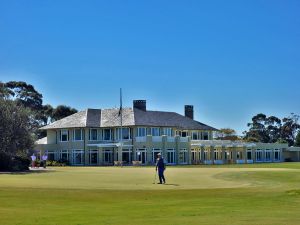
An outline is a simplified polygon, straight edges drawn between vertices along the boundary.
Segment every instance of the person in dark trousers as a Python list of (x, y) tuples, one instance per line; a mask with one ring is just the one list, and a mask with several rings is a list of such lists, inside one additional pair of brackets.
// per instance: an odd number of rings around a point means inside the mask
[(156, 167), (156, 171), (158, 171), (159, 179), (160, 183), (158, 184), (166, 183), (164, 175), (165, 168), (166, 169), (164, 161), (161, 155), (161, 153), (158, 153), (158, 155)]

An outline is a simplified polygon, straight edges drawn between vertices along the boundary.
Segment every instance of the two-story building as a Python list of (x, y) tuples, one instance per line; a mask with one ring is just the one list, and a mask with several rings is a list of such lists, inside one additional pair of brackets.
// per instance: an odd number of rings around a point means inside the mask
[(168, 164), (212, 164), (235, 163), (278, 162), (283, 160), (282, 153), (288, 146), (284, 144), (247, 143), (243, 142), (219, 141), (213, 140), (213, 132), (218, 131), (215, 128), (194, 120), (193, 113), (193, 105), (185, 105), (185, 114), (184, 116), (174, 112), (152, 111), (146, 109), (146, 100), (133, 100), (133, 108), (123, 108), (121, 112), (119, 108), (107, 109), (88, 109), (54, 122), (46, 126), (41, 128), (47, 131), (47, 137), (37, 141), (35, 147), (41, 154), (47, 151), (49, 160), (58, 160), (67, 161), (72, 165), (112, 165), (117, 162), (124, 164), (132, 164), (133, 161), (138, 161), (146, 165), (150, 165), (155, 163), (158, 153), (161, 153)]

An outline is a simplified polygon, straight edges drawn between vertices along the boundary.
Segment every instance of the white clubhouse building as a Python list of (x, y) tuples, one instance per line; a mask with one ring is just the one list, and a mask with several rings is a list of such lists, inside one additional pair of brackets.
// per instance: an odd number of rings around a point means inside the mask
[[(193, 106), (189, 105), (185, 105), (185, 114), (184, 116), (174, 112), (150, 111), (146, 109), (146, 100), (133, 100), (133, 108), (123, 108), (121, 114), (119, 109), (89, 109), (79, 112), (50, 124), (41, 128), (47, 131), (47, 137), (41, 139), (36, 142), (35, 149), (42, 154), (47, 151), (49, 160), (56, 160), (67, 161), (72, 165), (108, 165), (121, 164), (125, 165), (136, 164), (150, 165), (155, 163), (157, 154), (161, 153), (168, 164), (213, 164), (279, 162), (285, 161), (285, 155), (294, 160), (300, 160), (299, 149), (295, 148), (289, 148), (287, 144), (277, 144), (237, 142), (213, 140), (213, 134), (217, 129), (197, 121), (193, 120)], [(122, 117), (122, 127), (121, 124), (121, 115)]]

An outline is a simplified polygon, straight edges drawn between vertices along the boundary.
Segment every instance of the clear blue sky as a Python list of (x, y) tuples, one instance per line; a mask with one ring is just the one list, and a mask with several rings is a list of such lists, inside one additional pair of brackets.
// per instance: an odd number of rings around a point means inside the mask
[(154, 110), (175, 111), (183, 114), (183, 104), (193, 104), (195, 109), (195, 119), (218, 128), (227, 127), (234, 128), (240, 133), (245, 129), (252, 116), (260, 112), (280, 117), (287, 116), (292, 112), (300, 115), (300, 1), (277, 0), (251, 1), (160, 1), (47, 1), (27, 1), (0, 0), (0, 81), (22, 80), (32, 84), (44, 95), (44, 104), (49, 103), (53, 105), (64, 104), (80, 109), (91, 108), (105, 108), (119, 106), (119, 87), (123, 88), (124, 106), (132, 106), (132, 99), (146, 99), (148, 108)]

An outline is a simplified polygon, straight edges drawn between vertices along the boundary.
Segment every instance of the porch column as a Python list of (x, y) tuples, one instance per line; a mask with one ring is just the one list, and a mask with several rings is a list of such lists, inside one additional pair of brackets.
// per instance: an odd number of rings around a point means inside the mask
[(102, 165), (103, 163), (103, 148), (99, 147), (98, 152), (98, 165)]

